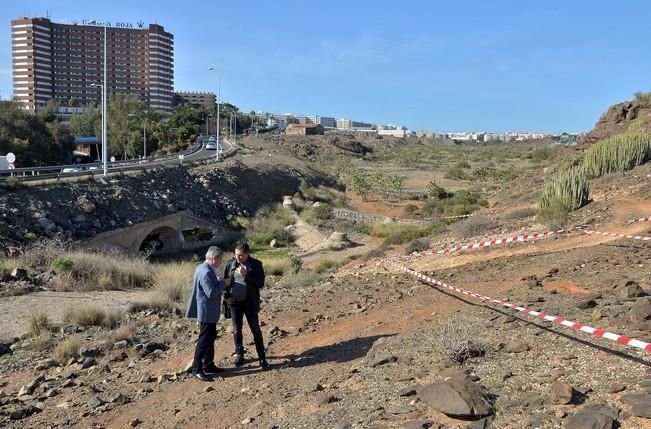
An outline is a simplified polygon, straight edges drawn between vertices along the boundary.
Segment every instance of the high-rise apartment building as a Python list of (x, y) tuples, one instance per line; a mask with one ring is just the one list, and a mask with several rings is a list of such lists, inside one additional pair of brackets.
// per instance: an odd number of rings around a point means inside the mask
[(85, 106), (92, 103), (100, 105), (101, 99), (101, 87), (104, 82), (104, 38), (106, 25), (107, 67), (107, 84), (109, 100), (112, 94), (136, 95), (152, 110), (172, 111), (173, 97), (173, 35), (157, 24), (151, 24), (146, 28), (141, 21), (136, 24), (87, 21), (71, 24), (54, 23), (49, 18), (20, 18), (11, 21), (12, 35), (13, 81), (14, 97), (23, 103), (28, 110), (34, 110), (45, 105), (52, 98), (62, 105)]

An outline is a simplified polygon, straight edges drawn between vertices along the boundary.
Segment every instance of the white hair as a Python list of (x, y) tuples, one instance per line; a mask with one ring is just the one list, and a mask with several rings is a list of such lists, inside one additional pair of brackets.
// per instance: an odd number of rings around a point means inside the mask
[(205, 256), (207, 260), (221, 257), (223, 255), (223, 251), (218, 247), (216, 246), (212, 246), (208, 248), (208, 249)]

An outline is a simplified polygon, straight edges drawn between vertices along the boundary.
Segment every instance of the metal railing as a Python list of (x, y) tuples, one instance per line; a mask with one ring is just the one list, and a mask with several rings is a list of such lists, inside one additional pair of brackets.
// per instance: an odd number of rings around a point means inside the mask
[[(103, 163), (89, 163), (87, 164), (74, 164), (38, 167), (30, 167), (5, 170), (0, 170), (0, 177), (13, 177), (23, 182), (53, 179), (70, 178), (74, 177), (103, 175)], [(123, 172), (140, 170), (150, 167), (156, 167), (168, 165), (176, 165), (176, 162), (183, 163), (183, 159), (179, 155), (188, 156), (194, 155), (202, 149), (204, 141), (200, 136), (190, 148), (180, 152), (160, 156), (129, 160), (124, 160), (109, 162), (109, 174)], [(228, 152), (234, 149), (231, 147)], [(189, 163), (194, 160), (188, 160)]]

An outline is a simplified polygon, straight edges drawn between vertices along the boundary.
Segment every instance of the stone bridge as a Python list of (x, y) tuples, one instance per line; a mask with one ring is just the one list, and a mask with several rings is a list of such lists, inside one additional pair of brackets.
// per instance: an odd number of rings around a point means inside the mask
[(157, 254), (175, 253), (184, 250), (189, 250), (231, 240), (238, 234), (226, 228), (193, 216), (190, 211), (182, 211), (131, 226), (110, 231), (100, 234), (85, 243), (86, 247), (104, 250), (119, 250), (132, 255), (142, 251), (148, 251)]

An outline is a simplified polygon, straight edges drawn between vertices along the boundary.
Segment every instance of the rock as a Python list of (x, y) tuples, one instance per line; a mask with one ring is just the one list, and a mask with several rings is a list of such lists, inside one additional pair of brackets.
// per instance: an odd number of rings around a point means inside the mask
[(369, 362), (369, 366), (374, 367), (380, 366), (385, 364), (392, 363), (397, 361), (396, 357), (390, 354), (385, 353), (381, 353), (376, 356), (370, 361)]
[(567, 418), (564, 423), (564, 429), (613, 429), (614, 420), (610, 417), (603, 414), (591, 412), (580, 412)]
[(129, 421), (129, 425), (132, 427), (136, 427), (144, 422), (141, 419), (137, 418), (134, 419)]
[(609, 393), (618, 393), (623, 391), (626, 389), (626, 385), (616, 382), (612, 384), (611, 385), (609, 389)]
[(573, 395), (574, 390), (572, 386), (564, 382), (557, 381), (552, 384), (551, 389), (550, 396), (550, 400), (552, 404), (566, 405), (572, 402)]
[(583, 299), (576, 302), (575, 307), (579, 309), (585, 309), (592, 308), (596, 307), (597, 303), (592, 299)]
[(386, 408), (386, 412), (389, 414), (399, 415), (402, 414), (407, 414), (412, 412), (415, 411), (415, 408), (410, 406), (406, 406), (402, 407), (390, 407)]
[(81, 369), (87, 369), (95, 365), (95, 359), (91, 357), (88, 357), (84, 358), (81, 364)]
[(431, 427), (434, 422), (431, 420), (410, 420), (403, 423), (403, 429), (426, 429)]
[(128, 347), (128, 343), (126, 340), (122, 340), (113, 344), (113, 347), (116, 348), (121, 349), (126, 348)]
[(56, 405), (56, 408), (63, 409), (68, 409), (72, 407), (73, 406), (72, 402), (68, 401), (66, 401)]
[(92, 408), (97, 408), (101, 406), (106, 404), (106, 401), (105, 401), (101, 399), (97, 396), (94, 396), (86, 402)]
[(8, 395), (3, 391), (5, 390), (0, 390), (0, 399), (2, 399), (6, 397)]
[(0, 356), (2, 356), (6, 354), (10, 354), (14, 352), (13, 351), (10, 346), (10, 345), (4, 343), (0, 343)]
[(57, 395), (58, 394), (58, 390), (55, 388), (49, 388), (45, 394), (45, 395), (47, 398), (51, 398)]
[(323, 394), (317, 394), (314, 399), (313, 403), (318, 406), (328, 405), (329, 404), (334, 403), (339, 401), (339, 398), (331, 394), (325, 393), (321, 393)]
[(193, 360), (192, 359), (186, 364), (187, 365), (183, 368), (182, 373), (190, 373), (192, 369), (193, 365)]
[(21, 268), (17, 267), (12, 270), (10, 274), (13, 279), (18, 280), (26, 280), (28, 277), (28, 273), (26, 269)]
[(351, 424), (346, 421), (339, 421), (334, 427), (334, 429), (350, 429), (352, 428)]
[(80, 355), (83, 357), (96, 357), (101, 355), (103, 351), (100, 347), (91, 347), (89, 348), (85, 348), (80, 351)]
[(55, 360), (51, 358), (47, 358), (36, 363), (34, 369), (38, 371), (44, 370), (57, 366), (58, 364)]
[(554, 414), (556, 418), (561, 419), (566, 417), (567, 415), (567, 413), (565, 411), (561, 410), (556, 410)]
[(646, 295), (643, 289), (639, 286), (637, 282), (633, 281), (628, 281), (619, 291), (619, 295), (621, 298), (628, 299), (642, 297)]
[(140, 357), (144, 357), (156, 351), (156, 350), (160, 350), (164, 351), (168, 349), (167, 345), (163, 343), (154, 342), (150, 342), (143, 345), (141, 349), (139, 351)]
[(130, 402), (130, 399), (120, 393), (117, 393), (110, 397), (109, 397), (108, 401), (109, 403), (113, 403), (119, 405), (124, 405)]
[(277, 245), (278, 241), (276, 239), (272, 239), (269, 244), (269, 245), (271, 248), (275, 248)]
[(646, 298), (638, 299), (633, 305), (629, 313), (630, 320), (636, 323), (640, 323), (645, 321), (651, 319), (651, 298)]
[(29, 405), (24, 407), (20, 407), (9, 412), (9, 418), (12, 420), (20, 420), (42, 411), (41, 409), (33, 405)]
[(249, 417), (246, 418), (241, 421), (242, 426), (243, 425), (247, 425), (253, 422), (254, 420), (253, 418)]
[(91, 202), (87, 201), (86, 201), (81, 204), (81, 208), (84, 212), (88, 214), (92, 214), (96, 212), (96, 205)]
[(82, 214), (81, 214), (77, 216), (73, 219), (73, 222), (78, 223), (85, 223), (86, 221), (86, 216)]
[(408, 386), (410, 387), (406, 387), (400, 390), (398, 393), (399, 396), (404, 397), (412, 396), (417, 394), (417, 388), (414, 386)]
[(421, 389), (418, 394), (418, 398), (436, 410), (453, 417), (466, 418), (472, 418), (488, 416), (494, 412), (486, 390), (483, 386), (473, 382), (466, 377), (454, 377), (445, 382), (441, 382), (430, 384)]
[(203, 393), (208, 393), (214, 391), (214, 387), (212, 386), (208, 386), (206, 387), (205, 387), (203, 391), (205, 392)]
[(505, 345), (503, 350), (506, 352), (513, 353), (521, 353), (530, 350), (530, 348), (528, 344), (517, 341), (510, 341)]

